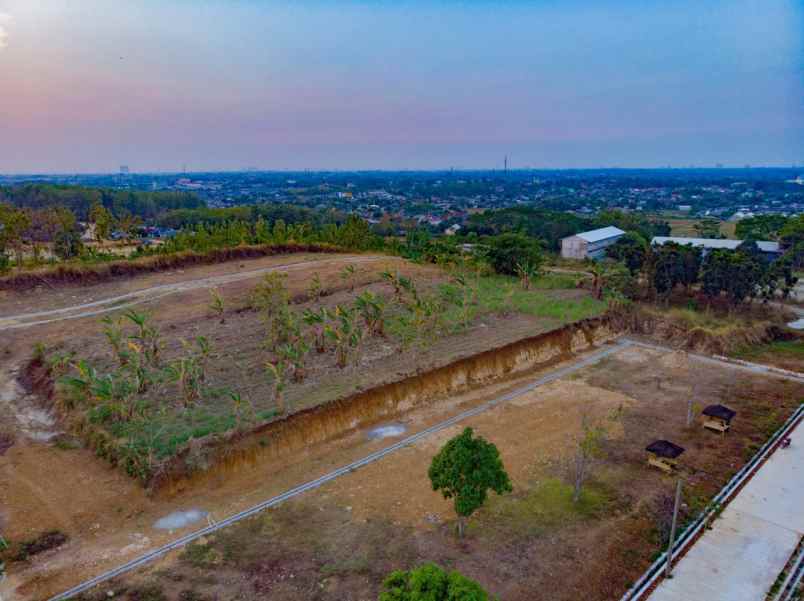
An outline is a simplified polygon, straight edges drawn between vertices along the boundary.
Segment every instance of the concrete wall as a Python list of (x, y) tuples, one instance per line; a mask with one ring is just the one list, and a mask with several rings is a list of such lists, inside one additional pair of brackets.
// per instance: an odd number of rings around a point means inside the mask
[(571, 236), (562, 240), (562, 249), (561, 254), (563, 258), (576, 259), (584, 259), (587, 255), (587, 247), (588, 243), (584, 240), (576, 236)]

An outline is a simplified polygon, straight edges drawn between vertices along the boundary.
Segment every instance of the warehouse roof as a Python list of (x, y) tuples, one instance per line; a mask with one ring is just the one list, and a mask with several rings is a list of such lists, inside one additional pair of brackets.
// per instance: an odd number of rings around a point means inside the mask
[(613, 226), (606, 227), (576, 234), (576, 236), (586, 241), (591, 243), (600, 241), (625, 234), (623, 230)]
[[(659, 236), (652, 239), (652, 244), (662, 245), (669, 242), (714, 250), (715, 249), (724, 249), (733, 250), (737, 249), (744, 240), (722, 239), (692, 238), (684, 237), (663, 237)], [(768, 252), (775, 253), (780, 252), (779, 243), (770, 241), (756, 241), (758, 248), (763, 252)]]

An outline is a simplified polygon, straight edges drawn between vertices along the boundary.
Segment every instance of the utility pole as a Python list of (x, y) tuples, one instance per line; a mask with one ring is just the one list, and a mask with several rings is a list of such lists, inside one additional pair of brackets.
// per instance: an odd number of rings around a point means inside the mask
[(508, 169), (508, 157), (509, 156), (505, 155), (504, 160), (504, 172), (507, 173)]
[(677, 516), (679, 508), (682, 486), (682, 480), (680, 477), (677, 482), (671, 528), (669, 536), (669, 542), (667, 554), (667, 561), (665, 567), (665, 578), (671, 578), (672, 563), (673, 549), (675, 541), (675, 535), (677, 524)]

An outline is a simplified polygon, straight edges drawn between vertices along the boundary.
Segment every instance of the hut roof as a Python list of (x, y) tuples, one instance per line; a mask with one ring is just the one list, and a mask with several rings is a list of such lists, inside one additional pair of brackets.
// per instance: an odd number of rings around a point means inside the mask
[(736, 414), (734, 410), (719, 404), (715, 404), (706, 407), (702, 413), (705, 415), (725, 420), (726, 422), (730, 422)]
[(676, 458), (684, 452), (684, 448), (666, 440), (659, 440), (650, 444), (645, 450), (660, 456), (672, 459)]

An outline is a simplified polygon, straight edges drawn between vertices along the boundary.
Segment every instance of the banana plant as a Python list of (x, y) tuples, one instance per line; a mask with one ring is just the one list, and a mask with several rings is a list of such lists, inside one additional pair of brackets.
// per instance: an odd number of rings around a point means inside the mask
[(210, 351), (209, 344), (203, 336), (196, 339), (197, 350), (193, 351), (188, 343), (184, 342), (183, 345), (187, 354), (171, 362), (165, 370), (169, 381), (177, 383), (182, 398), (183, 406), (188, 408), (195, 404), (202, 396), (206, 379), (206, 366)]
[(515, 266), (516, 272), (520, 280), (523, 290), (529, 290), (532, 284), (532, 281), (539, 276), (539, 269), (529, 261), (524, 261), (522, 262), (517, 262)]
[(313, 335), (313, 341), (316, 352), (321, 353), (326, 352), (327, 348), (325, 333), (326, 324), (329, 322), (331, 315), (325, 306), (316, 311), (306, 308), (302, 315), (302, 321), (310, 327)]
[(341, 272), (341, 279), (349, 283), (349, 291), (353, 292), (355, 287), (356, 269), (353, 264), (348, 264), (350, 265), (345, 266)]
[(288, 407), (285, 403), (283, 394), (286, 383), (286, 364), (281, 360), (276, 360), (272, 362), (270, 361), (265, 363), (266, 375), (273, 387), (273, 395), (275, 404), (279, 410), (281, 415), (287, 415)]
[(305, 358), (309, 350), (309, 346), (301, 337), (294, 342), (285, 344), (277, 348), (277, 354), (284, 365), (289, 366), (293, 381), (298, 383), (303, 381), (306, 374), (304, 367)]
[(148, 364), (153, 367), (158, 368), (160, 365), (161, 341), (161, 335), (156, 327), (150, 325), (148, 316), (145, 314), (138, 313), (131, 309), (124, 313), (124, 317), (133, 323), (137, 328), (137, 332), (128, 337), (139, 345), (140, 351), (144, 354)]
[(121, 366), (125, 365), (129, 359), (129, 353), (125, 350), (125, 346), (123, 340), (123, 332), (120, 320), (108, 316), (101, 320), (104, 325), (103, 332), (116, 358)]
[(384, 336), (384, 326), (385, 300), (369, 291), (366, 291), (355, 299), (355, 306), (362, 318), (366, 329), (370, 335), (379, 336)]
[(335, 321), (326, 326), (325, 335), (332, 341), (335, 348), (337, 366), (344, 369), (349, 363), (351, 355), (359, 356), (359, 347), (362, 340), (362, 330), (358, 327), (355, 310), (343, 307), (339, 305), (335, 309)]

